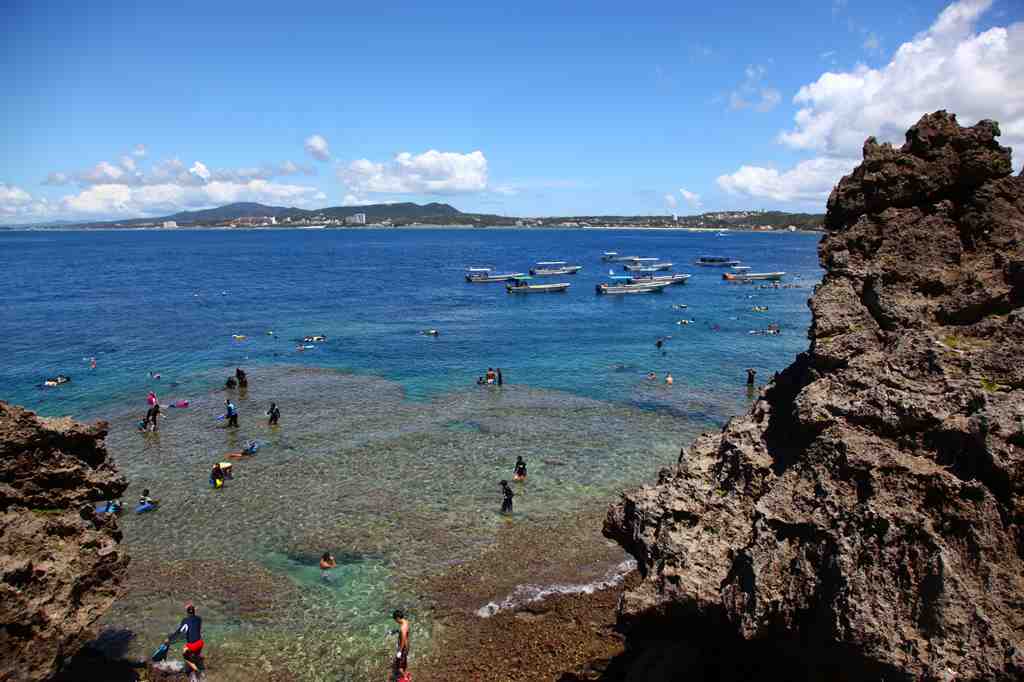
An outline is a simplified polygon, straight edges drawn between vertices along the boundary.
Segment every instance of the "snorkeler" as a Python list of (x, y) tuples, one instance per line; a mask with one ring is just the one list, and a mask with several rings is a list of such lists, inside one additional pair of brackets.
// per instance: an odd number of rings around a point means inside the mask
[(183, 649), (183, 657), (186, 667), (189, 671), (189, 681), (198, 679), (204, 666), (202, 655), (204, 644), (201, 634), (202, 620), (195, 612), (195, 607), (189, 602), (186, 606), (186, 616), (174, 631), (166, 638), (164, 643), (168, 646), (180, 636), (184, 634), (186, 642)]
[(399, 626), (398, 633), (398, 642), (396, 654), (393, 667), (393, 679), (397, 682), (403, 682), (409, 679), (407, 669), (408, 665), (409, 643), (410, 625), (403, 611), (399, 609), (393, 612), (392, 617)]
[(527, 477), (527, 466), (522, 456), (517, 456), (517, 460), (514, 467), (514, 480), (525, 480)]
[(223, 487), (225, 479), (225, 475), (219, 463), (215, 463), (211, 469), (210, 478), (210, 485), (216, 489), (219, 489)]
[(506, 480), (501, 480), (499, 483), (502, 489), (503, 496), (503, 500), (501, 509), (501, 513), (513, 513), (513, 501), (514, 493)]
[(321, 571), (321, 578), (325, 581), (330, 581), (330, 575), (328, 571), (337, 567), (337, 563), (334, 557), (328, 552), (324, 552), (319, 561), (319, 567)]
[(227, 419), (227, 427), (238, 427), (238, 414), (237, 409), (230, 399), (225, 399), (225, 415)]
[(268, 426), (277, 426), (280, 415), (280, 411), (276, 404), (277, 403), (272, 402), (269, 408), (266, 413), (268, 417)]

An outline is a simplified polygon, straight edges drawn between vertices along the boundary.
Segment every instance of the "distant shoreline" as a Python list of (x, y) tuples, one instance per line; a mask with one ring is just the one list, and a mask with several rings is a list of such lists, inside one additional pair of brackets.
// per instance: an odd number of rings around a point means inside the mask
[(651, 231), (711, 233), (802, 234), (822, 234), (823, 230), (798, 229), (793, 231), (785, 229), (764, 230), (753, 228), (732, 227), (728, 228), (633, 226), (596, 226), (574, 227), (553, 226), (547, 227), (503, 225), (485, 226), (455, 225), (415, 225), (387, 226), (373, 225), (340, 227), (332, 226), (276, 226), (215, 226), (166, 228), (153, 226), (137, 227), (0, 227), (0, 233), (10, 232), (168, 232), (235, 231), (241, 232), (256, 231), (351, 231), (380, 230), (390, 231), (409, 230), (460, 230), (471, 231), (494, 230), (538, 231)]

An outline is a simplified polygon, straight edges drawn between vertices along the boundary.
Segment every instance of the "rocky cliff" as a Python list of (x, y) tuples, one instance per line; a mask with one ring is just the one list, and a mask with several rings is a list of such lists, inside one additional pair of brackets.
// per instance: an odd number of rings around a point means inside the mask
[(68, 419), (39, 419), (32, 413), (0, 401), (0, 625), (0, 680), (45, 680), (91, 636), (91, 625), (111, 606), (129, 562), (118, 546), (121, 536), (114, 519), (94, 514), (94, 502), (120, 497), (127, 485), (108, 460), (104, 443), (106, 424), (85, 426)]
[[(720, 678), (743, 675), (736, 659), (752, 651), (764, 656), (759, 669), (783, 674), (783, 679), (1021, 680), (1024, 670), (1024, 178), (1012, 176), (1010, 150), (997, 144), (998, 124), (988, 120), (965, 128), (943, 111), (922, 117), (899, 148), (866, 140), (863, 162), (831, 193), (819, 258), (827, 272), (811, 301), (810, 349), (768, 385), (748, 414), (730, 420), (719, 434), (705, 434), (680, 455), (678, 468), (662, 471), (656, 485), (626, 493), (609, 511), (604, 531), (636, 557), (643, 580), (622, 596), (619, 618), (629, 635), (630, 656), (605, 677), (667, 680), (712, 664)], [(730, 643), (710, 664), (700, 649)]]

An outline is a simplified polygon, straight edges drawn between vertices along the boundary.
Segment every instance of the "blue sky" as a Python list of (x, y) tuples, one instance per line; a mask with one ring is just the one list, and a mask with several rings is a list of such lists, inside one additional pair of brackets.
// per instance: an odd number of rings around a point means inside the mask
[[(830, 186), (854, 164), (867, 133), (894, 140), (923, 112), (943, 107), (957, 112), (966, 124), (985, 116), (1003, 122), (1005, 143), (1024, 142), (1024, 9), (1017, 0), (750, 3), (511, 3), (504, 7), (428, 3), (377, 5), (206, 2), (148, 3), (16, 2), (7, 9), (0, 52), (6, 76), (0, 96), (7, 120), (0, 130), (0, 222), (150, 215), (244, 199), (308, 207), (401, 200), (446, 201), (461, 209), (519, 215), (692, 212), (732, 208), (775, 208), (822, 211)], [(904, 42), (920, 48), (896, 55)]]

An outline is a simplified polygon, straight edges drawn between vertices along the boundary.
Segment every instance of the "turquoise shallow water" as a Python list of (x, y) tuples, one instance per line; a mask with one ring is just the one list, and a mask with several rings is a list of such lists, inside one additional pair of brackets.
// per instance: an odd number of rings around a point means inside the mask
[[(725, 237), (677, 232), (383, 231), (323, 231), (0, 233), (0, 271), (9, 294), (0, 305), (0, 396), (44, 413), (110, 419), (109, 450), (130, 481), (129, 500), (147, 487), (164, 502), (157, 513), (123, 516), (125, 544), (133, 559), (127, 593), (104, 619), (104, 625), (136, 633), (129, 653), (143, 656), (177, 620), (183, 600), (194, 599), (207, 619), (207, 639), (221, 679), (251, 679), (252, 670), (292, 673), (300, 679), (378, 679), (390, 648), (388, 612), (398, 604), (413, 609), (417, 652), (431, 647), (432, 617), (396, 576), (428, 576), (479, 554), (504, 524), (552, 521), (654, 475), (688, 439), (743, 409), (749, 397), (743, 387), (744, 367), (754, 366), (765, 379), (805, 348), (810, 287), (818, 278), (814, 236), (735, 234)], [(609, 268), (597, 258), (608, 249), (687, 262), (704, 253), (737, 256), (756, 269), (786, 270), (802, 288), (772, 289), (722, 283), (718, 269), (676, 268), (694, 274), (690, 283), (653, 296), (596, 297), (592, 287)], [(534, 260), (571, 259), (585, 266), (566, 295), (509, 296), (500, 286), (464, 283), (461, 268), (470, 264), (525, 269)], [(232, 393), (241, 411), (241, 429), (229, 430), (214, 418), (223, 411), (222, 379), (238, 364), (248, 369), (252, 384), (245, 394)], [(220, 492), (207, 486), (208, 468), (250, 437), (265, 443), (255, 458), (235, 464), (236, 477)], [(190, 409), (168, 411), (158, 435), (142, 435), (134, 427), (151, 387), (163, 401), (190, 399)], [(509, 477), (516, 454), (530, 462), (530, 481), (517, 487), (516, 515), (500, 518), (496, 480)], [(508, 384), (500, 390), (473, 384), (487, 366), (502, 366)], [(326, 549), (340, 559), (332, 583), (321, 581), (315, 559)], [(281, 427), (270, 430), (261, 416), (272, 399), (283, 408)], [(294, 351), (299, 337), (322, 332), (329, 341), (302, 353)], [(60, 372), (72, 375), (72, 383), (56, 389), (40, 389), (41, 378)], [(672, 388), (643, 379), (651, 370), (676, 377)], [(749, 335), (770, 322), (782, 325), (779, 336)], [(664, 355), (653, 346), (656, 337), (671, 335)], [(427, 326), (442, 330), (436, 339), (415, 334)], [(685, 328), (674, 323), (682, 316), (696, 320)]]

